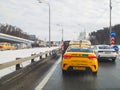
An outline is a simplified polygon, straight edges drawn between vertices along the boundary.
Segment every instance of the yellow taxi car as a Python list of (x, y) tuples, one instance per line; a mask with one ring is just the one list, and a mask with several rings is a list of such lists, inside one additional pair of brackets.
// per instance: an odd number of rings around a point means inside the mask
[(73, 46), (79, 46), (77, 45), (87, 47), (91, 47), (91, 42), (88, 40), (80, 40), (78, 41), (70, 41), (69, 45), (71, 46), (75, 45)]
[(65, 71), (71, 71), (78, 70), (82, 71), (80, 70), (84, 71), (88, 70), (92, 71), (94, 75), (96, 75), (98, 70), (98, 61), (96, 55), (94, 54), (92, 49), (88, 47), (73, 46), (69, 46), (63, 56), (62, 63), (62, 70), (63, 74), (67, 72)]
[(0, 50), (3, 50), (1, 51), (6, 50), (11, 50), (15, 49), (15, 46), (14, 46), (9, 43), (5, 42), (1, 42), (0, 45)]

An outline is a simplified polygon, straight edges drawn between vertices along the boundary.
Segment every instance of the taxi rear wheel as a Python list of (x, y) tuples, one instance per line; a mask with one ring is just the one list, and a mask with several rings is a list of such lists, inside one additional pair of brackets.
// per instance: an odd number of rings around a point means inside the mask
[(115, 62), (115, 59), (112, 59), (112, 62)]
[(96, 77), (97, 73), (98, 72), (92, 72), (94, 76), (95, 75)]
[(68, 72), (66, 70), (62, 70), (62, 73), (65, 74)]

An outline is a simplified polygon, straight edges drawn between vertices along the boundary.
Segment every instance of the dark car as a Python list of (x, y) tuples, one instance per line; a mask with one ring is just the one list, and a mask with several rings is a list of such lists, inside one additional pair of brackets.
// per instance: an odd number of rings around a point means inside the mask
[(61, 48), (62, 48), (62, 58), (64, 54), (69, 45), (70, 41), (69, 40), (67, 41), (63, 41)]

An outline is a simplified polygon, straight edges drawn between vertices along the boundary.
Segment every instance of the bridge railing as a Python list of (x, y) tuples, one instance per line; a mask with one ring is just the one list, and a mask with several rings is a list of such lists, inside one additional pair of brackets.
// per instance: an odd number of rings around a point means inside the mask
[(52, 56), (54, 56), (57, 52), (61, 52), (59, 51), (62, 49), (58, 48), (53, 50), (42, 52), (41, 52), (38, 54), (32, 54), (31, 56), (23, 58), (16, 58), (16, 60), (12, 60), (9, 62), (4, 63), (0, 64), (0, 70), (3, 69), (8, 68), (8, 67), (16, 65), (16, 70), (20, 69), (20, 64), (27, 61), (31, 60), (31, 63), (35, 62), (34, 59), (40, 57), (38, 58), (42, 59), (42, 56), (45, 55), (45, 57)]

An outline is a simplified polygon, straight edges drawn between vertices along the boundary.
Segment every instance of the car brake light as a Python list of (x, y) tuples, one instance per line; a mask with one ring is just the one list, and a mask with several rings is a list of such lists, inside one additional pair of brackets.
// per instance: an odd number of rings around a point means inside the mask
[(98, 57), (94, 56), (88, 56), (89, 59), (96, 59)]
[(64, 50), (64, 44), (61, 45), (62, 50)]
[(67, 55), (62, 56), (65, 58), (63, 59), (69, 59), (73, 56)]

